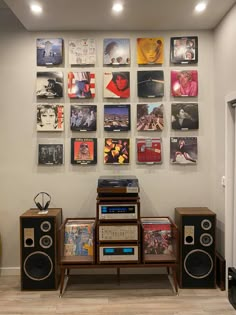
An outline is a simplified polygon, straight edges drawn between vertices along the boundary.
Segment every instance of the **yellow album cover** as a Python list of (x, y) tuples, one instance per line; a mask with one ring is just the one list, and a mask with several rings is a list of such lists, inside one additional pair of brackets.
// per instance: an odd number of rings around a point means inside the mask
[(156, 37), (158, 38), (137, 38), (137, 63), (145, 65), (146, 64), (163, 64), (164, 60), (164, 39), (160, 37)]

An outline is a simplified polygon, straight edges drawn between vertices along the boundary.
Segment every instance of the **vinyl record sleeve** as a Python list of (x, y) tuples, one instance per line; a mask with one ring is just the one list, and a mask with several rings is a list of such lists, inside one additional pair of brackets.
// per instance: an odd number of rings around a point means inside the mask
[(36, 40), (37, 54), (37, 66), (44, 66), (61, 65), (63, 61), (63, 39), (61, 38), (49, 38), (51, 39), (44, 38), (40, 38)]
[(63, 153), (64, 147), (63, 149), (63, 144), (39, 144), (38, 147), (38, 164), (41, 165), (62, 165), (63, 163), (63, 159), (64, 151)]
[(163, 97), (164, 95), (164, 72), (161, 70), (151, 70), (147, 71), (138, 71), (137, 74), (137, 83), (138, 97), (148, 97), (146, 98), (153, 97)]
[(164, 128), (164, 113), (163, 115), (164, 109), (164, 105), (160, 103), (150, 103), (146, 104), (137, 104), (137, 122), (136, 126), (138, 131), (162, 131)]
[(138, 138), (140, 139), (136, 139), (136, 149), (137, 163), (144, 164), (148, 164), (161, 163), (162, 161), (162, 153), (161, 138)]
[(105, 38), (104, 40), (104, 44), (103, 61), (104, 65), (129, 65), (130, 63), (130, 39), (116, 38)]
[(171, 63), (180, 64), (194, 64), (198, 63), (198, 37), (196, 36), (189, 36), (185, 37), (171, 37), (170, 42), (170, 59)]
[(158, 64), (163, 64), (164, 60), (164, 39), (161, 37), (157, 37), (155, 38), (137, 38), (137, 62), (139, 65)]
[(198, 71), (196, 70), (172, 70), (171, 73), (171, 95), (175, 97), (194, 97), (198, 96)]
[(130, 112), (130, 104), (116, 104), (112, 105), (104, 105), (104, 130), (107, 131), (129, 131), (131, 127)]
[(94, 72), (84, 71), (78, 71), (76, 72), (69, 72), (68, 75), (68, 96), (70, 99), (83, 98), (94, 98), (95, 96), (95, 74)]
[(170, 159), (171, 163), (176, 164), (183, 164), (181, 165), (188, 164), (193, 164), (193, 165), (197, 163), (198, 155), (197, 137), (171, 137), (170, 140)]
[(80, 39), (71, 39), (68, 44), (69, 46), (69, 64), (74, 65), (94, 65), (96, 62), (96, 43), (95, 39), (89, 38), (82, 38)]
[(71, 164), (83, 164), (81, 165), (96, 164), (97, 162), (97, 139), (95, 138), (71, 138)]
[(97, 127), (97, 105), (83, 105), (73, 104), (71, 105), (70, 114), (70, 126), (71, 130), (76, 131), (96, 131)]
[(104, 153), (104, 164), (115, 164), (120, 165), (129, 164), (130, 162), (130, 139), (126, 138), (105, 138)]
[(105, 72), (104, 75), (104, 98), (129, 98), (130, 96), (130, 73), (128, 72)]
[(48, 99), (53, 98), (62, 98), (63, 96), (63, 73), (61, 72), (37, 72), (36, 87), (36, 95), (38, 99), (44, 98)]
[(198, 104), (196, 103), (172, 103), (171, 106), (171, 121), (172, 129), (177, 130), (187, 130), (198, 129), (199, 127), (199, 123)]
[(63, 131), (64, 129), (64, 105), (62, 104), (37, 104), (37, 131)]

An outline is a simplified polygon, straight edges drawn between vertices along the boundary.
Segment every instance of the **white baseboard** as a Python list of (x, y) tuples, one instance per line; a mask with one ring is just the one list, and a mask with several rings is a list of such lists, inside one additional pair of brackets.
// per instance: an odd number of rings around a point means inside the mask
[(13, 275), (15, 276), (18, 275), (16, 276), (20, 275), (20, 267), (1, 267), (0, 270), (0, 276), (8, 276)]

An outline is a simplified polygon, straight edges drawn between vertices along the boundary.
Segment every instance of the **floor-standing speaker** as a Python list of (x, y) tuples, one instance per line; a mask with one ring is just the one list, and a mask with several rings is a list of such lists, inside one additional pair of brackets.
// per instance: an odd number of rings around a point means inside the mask
[(215, 288), (216, 284), (216, 251), (215, 244), (216, 222), (216, 215), (210, 209), (203, 207), (194, 208), (175, 208), (175, 221), (179, 229), (179, 254), (177, 276), (180, 288)]
[(62, 222), (62, 209), (48, 209), (48, 212), (41, 215), (38, 209), (31, 209), (20, 215), (20, 237), (21, 259), (21, 290), (48, 290), (57, 289), (59, 282), (59, 228)]

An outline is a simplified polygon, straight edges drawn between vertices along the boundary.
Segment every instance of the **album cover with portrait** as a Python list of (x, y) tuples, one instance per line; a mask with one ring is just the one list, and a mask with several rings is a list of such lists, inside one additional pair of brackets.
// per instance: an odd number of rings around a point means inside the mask
[(139, 139), (141, 138), (137, 139), (136, 140), (136, 151), (137, 163), (141, 163), (145, 164), (145, 163), (149, 164), (160, 163), (162, 162), (162, 157), (161, 142), (161, 138), (145, 138)]
[(160, 103), (149, 103), (147, 104), (137, 104), (137, 130), (140, 131), (162, 131), (164, 128), (164, 120), (163, 115), (164, 109), (164, 105)]
[(40, 38), (36, 40), (37, 54), (37, 66), (45, 66), (49, 65), (49, 66), (62, 64), (63, 60), (63, 39), (61, 38), (48, 39), (42, 38)]
[(97, 162), (97, 139), (95, 138), (71, 138), (71, 164), (85, 164), (83, 165), (92, 164), (96, 164)]
[(38, 164), (41, 165), (62, 165), (63, 163), (63, 144), (39, 144), (38, 147)]
[(36, 95), (38, 99), (43, 98), (49, 99), (52, 98), (62, 98), (63, 96), (63, 73), (61, 72), (37, 72), (36, 87)]
[(196, 64), (198, 61), (198, 37), (196, 36), (189, 36), (185, 37), (171, 37), (170, 42), (170, 59), (171, 63), (180, 64)]
[(128, 131), (131, 129), (130, 110), (130, 104), (116, 104), (112, 105), (104, 105), (104, 130), (107, 131)]
[(71, 104), (70, 115), (70, 126), (71, 130), (76, 131), (96, 131), (97, 127), (97, 106), (95, 105), (83, 105), (73, 104), (72, 106)]
[(156, 97), (163, 97), (164, 95), (164, 72), (161, 70), (152, 70), (148, 71), (138, 71), (137, 74), (137, 83), (138, 97), (145, 97), (149, 98)]
[(63, 131), (64, 129), (64, 105), (62, 104), (37, 104), (37, 131)]
[(175, 97), (194, 97), (198, 96), (198, 71), (196, 70), (172, 70), (171, 73), (171, 95)]
[(129, 98), (130, 96), (130, 73), (128, 72), (105, 72), (104, 75), (104, 98)]
[(68, 75), (68, 97), (72, 99), (79, 98), (94, 98), (95, 96), (95, 73), (89, 72), (69, 72)]
[(171, 163), (176, 164), (196, 164), (197, 162), (198, 154), (197, 137), (171, 137), (170, 140), (170, 159)]
[(105, 138), (104, 153), (104, 164), (115, 164), (120, 165), (129, 164), (130, 162), (130, 139), (126, 138)]
[(77, 39), (69, 40), (68, 44), (69, 46), (69, 64), (72, 65), (94, 65), (96, 62), (96, 43), (95, 39), (89, 38), (80, 38), (82, 39)]
[(137, 64), (143, 65), (162, 64), (163, 64), (164, 60), (164, 39), (161, 37), (157, 37), (155, 38), (137, 38)]
[(129, 65), (130, 63), (130, 39), (118, 38), (105, 38), (103, 42), (103, 49), (104, 47), (103, 56), (103, 61), (104, 65)]
[(174, 103), (172, 104), (171, 105), (171, 121), (172, 129), (177, 130), (185, 130), (198, 129), (199, 127), (198, 103)]

